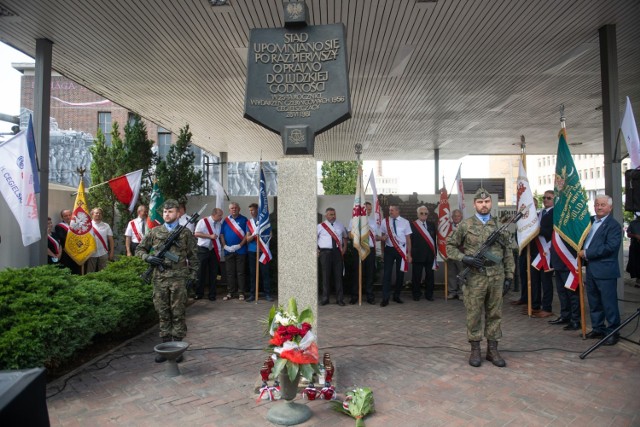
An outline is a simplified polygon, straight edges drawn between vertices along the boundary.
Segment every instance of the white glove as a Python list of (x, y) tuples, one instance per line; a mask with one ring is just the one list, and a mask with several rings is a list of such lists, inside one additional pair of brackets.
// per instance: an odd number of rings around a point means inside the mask
[(234, 252), (240, 249), (242, 247), (239, 244), (238, 245), (234, 245), (232, 246), (233, 252)]
[(224, 248), (224, 250), (231, 253), (235, 252), (235, 250), (233, 246), (229, 246), (225, 245)]

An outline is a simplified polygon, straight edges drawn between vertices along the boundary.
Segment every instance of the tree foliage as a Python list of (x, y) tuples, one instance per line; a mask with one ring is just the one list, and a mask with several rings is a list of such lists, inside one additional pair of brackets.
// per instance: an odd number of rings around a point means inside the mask
[(195, 158), (195, 154), (190, 150), (192, 134), (189, 130), (188, 123), (184, 128), (180, 129), (178, 140), (169, 149), (166, 158), (158, 162), (156, 169), (156, 174), (160, 190), (165, 200), (170, 199), (175, 199), (182, 203), (186, 203), (188, 194), (202, 194), (203, 179), (202, 172), (195, 169), (194, 162)]
[(321, 169), (322, 175), (321, 181), (326, 195), (332, 195), (355, 194), (358, 169), (358, 161), (333, 161), (331, 162), (323, 162)]
[[(148, 203), (151, 187), (151, 173), (156, 161), (156, 156), (152, 150), (154, 141), (148, 139), (146, 127), (140, 117), (136, 115), (132, 124), (127, 124), (124, 129), (124, 141), (121, 136), (118, 122), (113, 123), (111, 132), (112, 142), (111, 146), (107, 145), (103, 133), (98, 129), (96, 140), (91, 149), (93, 157), (91, 168), (91, 176), (93, 185), (103, 183), (113, 178), (141, 169), (143, 170), (143, 179), (139, 199), (141, 203)], [(89, 208), (100, 207), (104, 210), (103, 221), (110, 225), (119, 236), (124, 232), (127, 223), (136, 214), (128, 212), (128, 206), (117, 201), (109, 186), (107, 184), (91, 189), (88, 193)], [(120, 215), (117, 227), (115, 226), (116, 208)]]

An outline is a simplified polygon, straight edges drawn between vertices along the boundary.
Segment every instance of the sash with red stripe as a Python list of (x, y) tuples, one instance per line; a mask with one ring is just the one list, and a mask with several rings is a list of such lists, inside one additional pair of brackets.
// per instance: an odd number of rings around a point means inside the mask
[[(212, 242), (213, 249), (215, 253), (217, 260), (220, 261), (220, 251), (218, 247), (218, 244), (217, 239), (213, 239)], [(208, 230), (210, 235), (214, 235), (214, 231), (211, 226), (208, 218), (204, 218), (204, 223)]]
[(535, 243), (538, 251), (538, 255), (533, 259), (532, 266), (538, 270), (542, 270), (546, 272), (551, 270), (548, 256), (551, 244), (551, 242), (547, 242), (543, 236), (539, 236), (535, 239)]
[(227, 224), (241, 240), (244, 238), (244, 232), (236, 221), (230, 216), (229, 216), (224, 219)]
[(48, 240), (53, 244), (56, 249), (55, 250), (55, 254), (58, 254), (60, 251), (61, 246), (59, 242), (55, 239), (52, 236), (48, 235)]
[(574, 291), (579, 287), (579, 279), (577, 265), (577, 260), (566, 246), (558, 234), (554, 230), (552, 238), (552, 243), (558, 255), (569, 271), (569, 274), (567, 280), (564, 285), (564, 287)]
[(375, 250), (375, 235), (371, 229), (369, 231), (370, 244), (370, 248), (374, 248), (371, 250)]
[(62, 223), (57, 224), (68, 232), (69, 230), (69, 225), (64, 222), (60, 222)]
[(131, 222), (132, 230), (138, 240), (138, 243), (142, 241), (142, 237), (137, 228), (135, 224), (135, 220), (132, 220)]
[[(261, 235), (257, 241), (260, 251), (260, 257), (259, 261), (263, 264), (267, 264), (272, 258), (272, 255), (269, 248), (268, 244), (263, 241)], [(252, 218), (246, 223), (252, 236), (257, 236), (257, 231), (254, 224), (254, 219)]]
[(108, 246), (105, 241), (103, 237), (99, 231), (94, 227), (92, 229), (94, 233), (94, 234), (102, 244), (106, 251), (108, 252)]
[(413, 222), (419, 233), (425, 240), (432, 251), (434, 258), (432, 267), (433, 271), (438, 269), (437, 258), (437, 254), (435, 246), (435, 242), (434, 242), (432, 237), (429, 232), (425, 232), (421, 226), (421, 222), (417, 220)]
[(342, 250), (342, 246), (340, 240), (332, 229), (328, 226), (326, 222), (323, 222), (321, 225), (330, 235), (336, 244), (338, 249)]
[(393, 246), (401, 257), (402, 261), (401, 262), (401, 269), (404, 273), (408, 271), (408, 265), (407, 258), (406, 254), (404, 250), (398, 243), (394, 234), (394, 232), (390, 225), (389, 221), (389, 217), (385, 218), (388, 235), (391, 242)]

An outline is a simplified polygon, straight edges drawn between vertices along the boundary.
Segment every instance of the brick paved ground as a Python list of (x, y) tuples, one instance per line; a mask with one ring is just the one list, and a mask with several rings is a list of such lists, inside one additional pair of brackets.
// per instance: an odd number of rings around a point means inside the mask
[[(334, 304), (320, 308), (318, 333), (321, 352), (329, 351), (336, 366), (337, 389), (341, 393), (354, 384), (373, 387), (377, 412), (366, 419), (367, 426), (504, 426), (640, 426), (640, 399), (637, 394), (640, 381), (640, 346), (623, 340), (616, 346), (599, 348), (583, 361), (577, 356), (596, 341), (583, 341), (576, 332), (566, 332), (559, 326), (548, 325), (547, 319), (531, 319), (519, 313), (521, 309), (505, 304), (501, 350), (508, 364), (506, 369), (497, 368), (485, 361), (479, 369), (467, 365), (468, 351), (464, 323), (464, 308), (460, 301), (443, 301), (441, 291), (434, 302), (413, 302), (406, 292), (404, 305), (393, 303), (385, 308), (369, 305), (340, 307)], [(254, 391), (260, 366), (265, 357), (262, 321), (272, 304), (199, 300), (188, 308), (188, 320), (190, 349), (181, 365), (182, 377), (165, 378), (164, 365), (154, 363), (152, 349), (158, 341), (156, 329), (142, 335), (73, 374), (49, 384), (48, 394), (52, 395), (66, 382), (66, 388), (48, 400), (50, 418), (53, 426), (258, 426), (271, 425), (264, 419), (268, 408), (279, 403), (256, 402)], [(353, 426), (355, 421), (331, 410), (325, 401), (307, 402), (314, 415), (304, 426)], [(629, 280), (626, 286), (623, 320), (640, 308), (640, 292)], [(640, 335), (636, 320), (623, 329), (622, 334), (638, 342)], [(514, 292), (507, 299), (516, 299)]]

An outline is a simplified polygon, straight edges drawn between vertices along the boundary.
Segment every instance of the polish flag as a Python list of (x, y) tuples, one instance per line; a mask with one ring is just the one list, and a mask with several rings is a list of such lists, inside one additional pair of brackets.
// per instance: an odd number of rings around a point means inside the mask
[(130, 212), (134, 211), (139, 195), (141, 185), (142, 173), (143, 169), (141, 169), (110, 180), (109, 179), (108, 183), (118, 201), (128, 206)]

